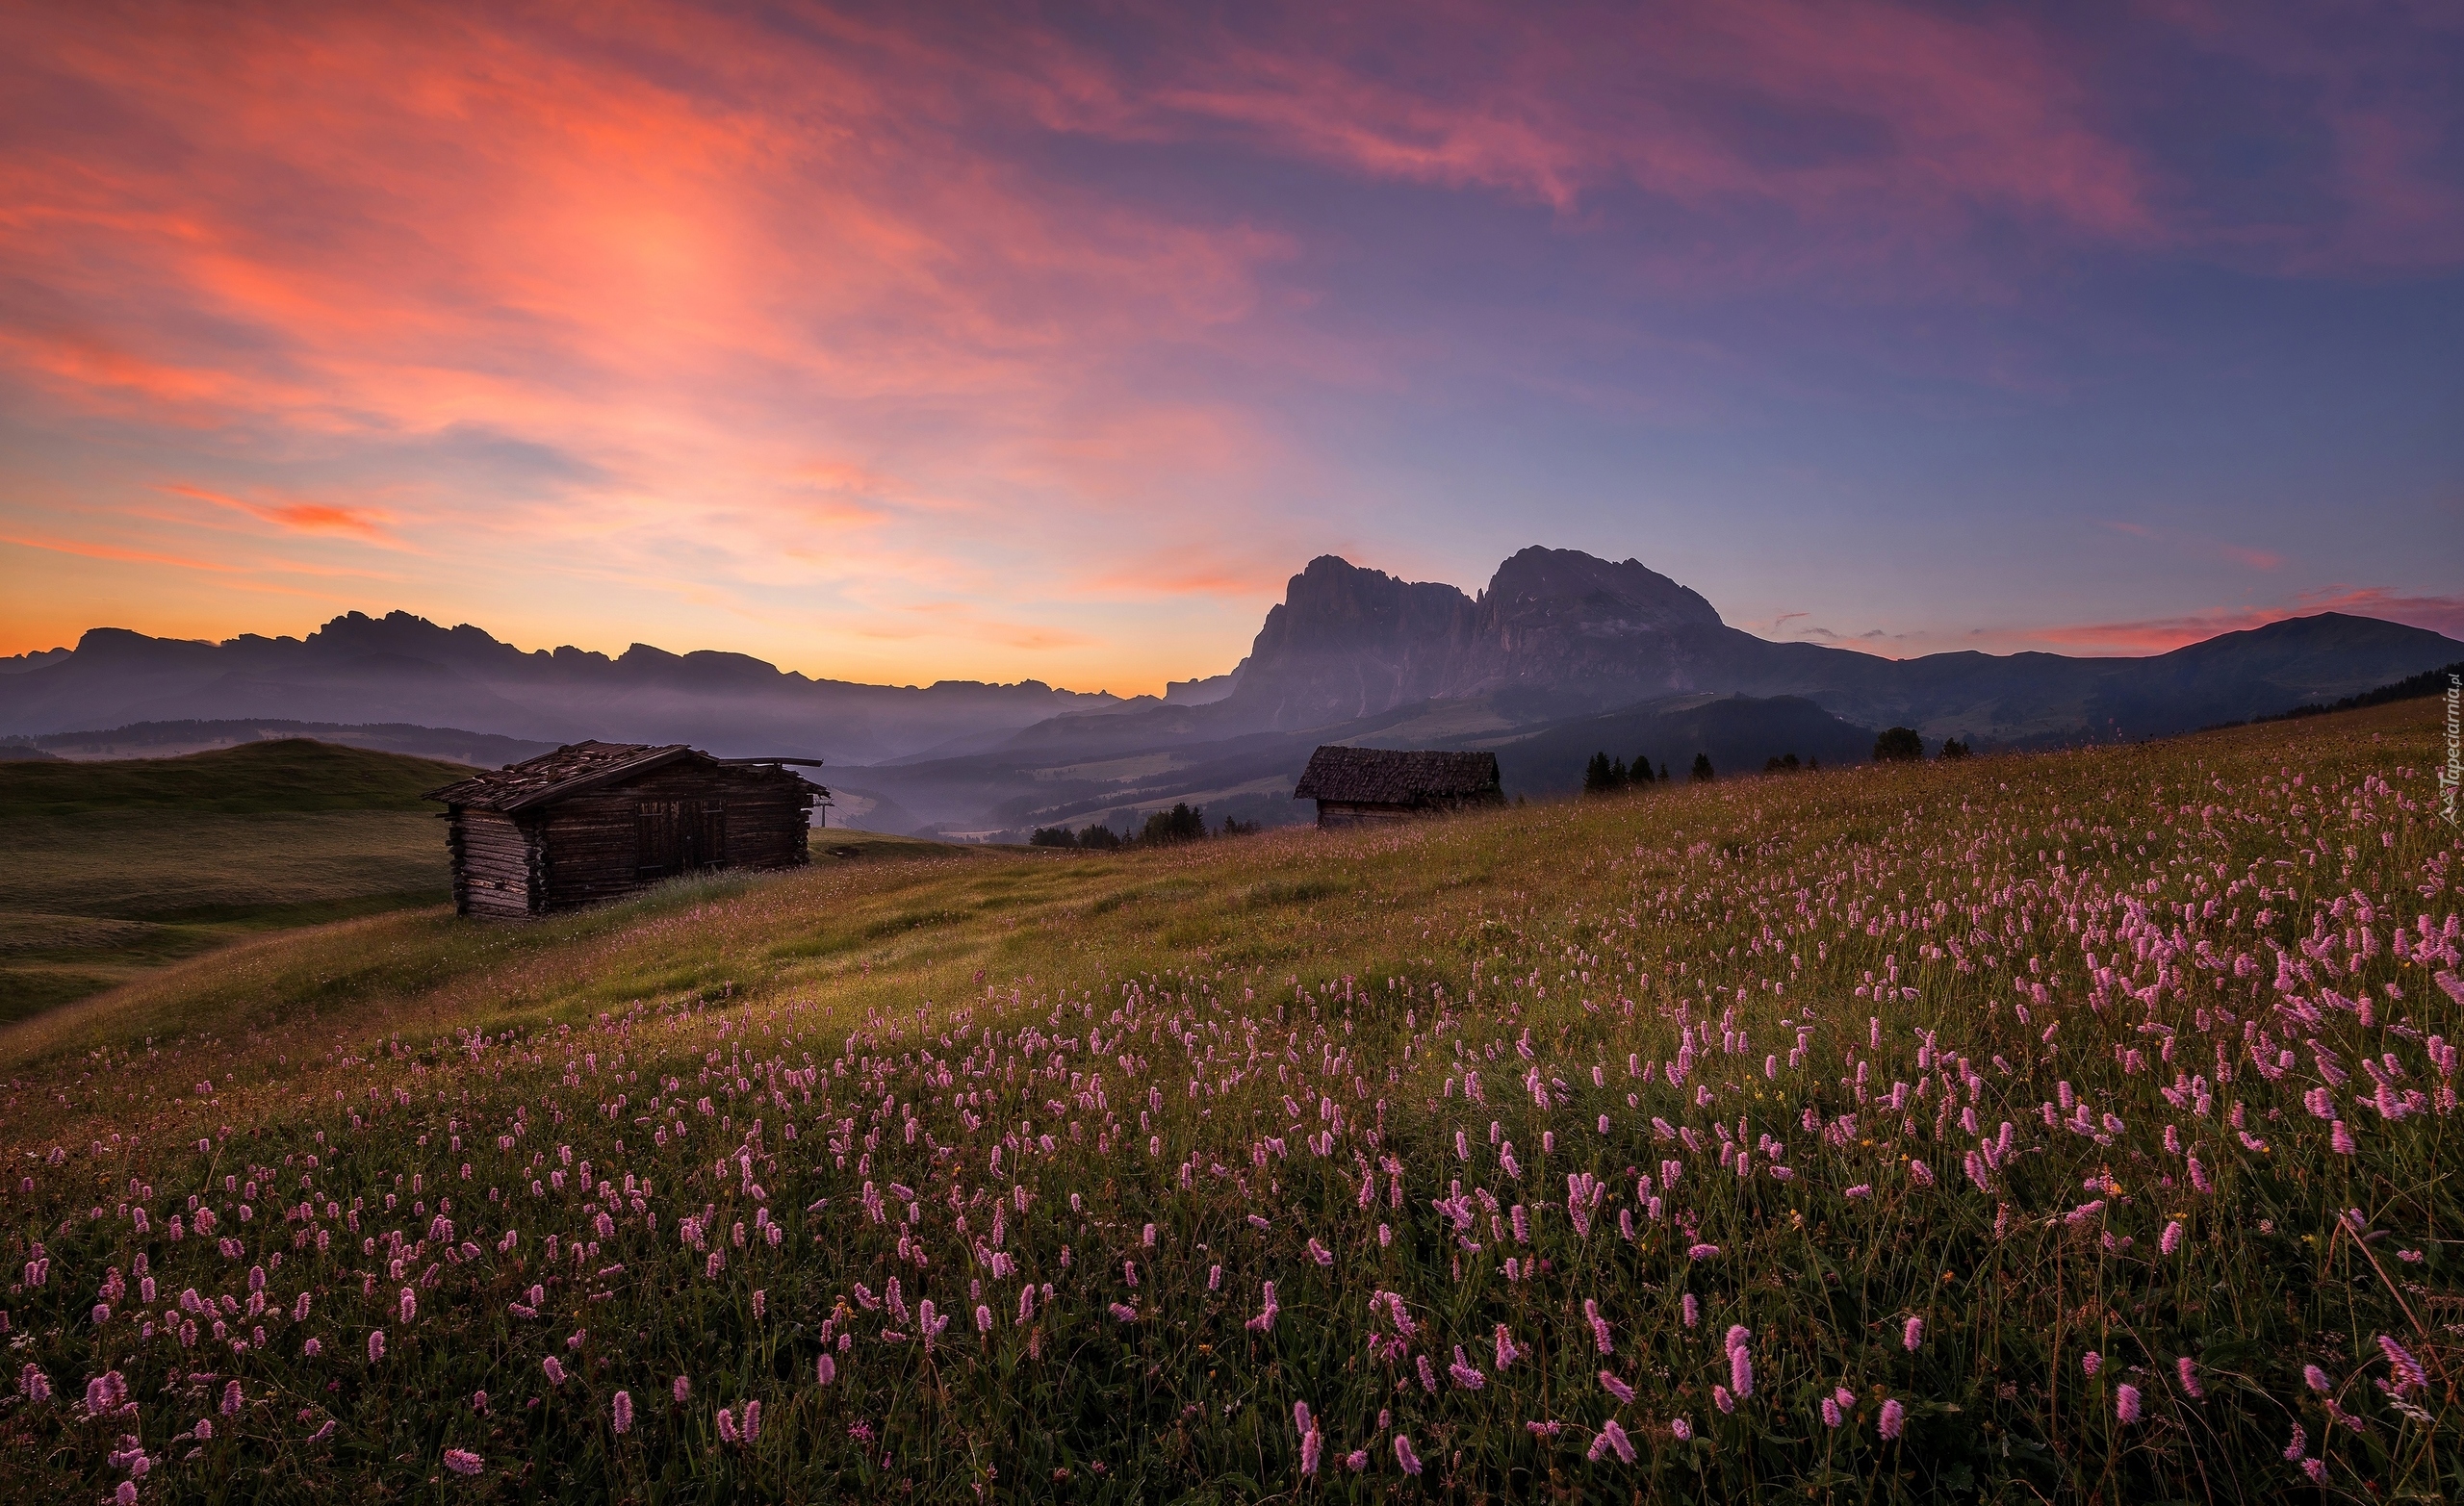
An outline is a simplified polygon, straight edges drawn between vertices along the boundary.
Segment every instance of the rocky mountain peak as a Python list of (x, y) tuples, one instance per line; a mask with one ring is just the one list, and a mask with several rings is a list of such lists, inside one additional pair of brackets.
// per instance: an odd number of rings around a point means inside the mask
[(1706, 598), (1630, 558), (1613, 563), (1578, 550), (1526, 548), (1502, 563), (1479, 600), (1484, 627), (1536, 626), (1553, 624), (1578, 625), (1589, 632), (1665, 631), (1722, 626), (1720, 615)]

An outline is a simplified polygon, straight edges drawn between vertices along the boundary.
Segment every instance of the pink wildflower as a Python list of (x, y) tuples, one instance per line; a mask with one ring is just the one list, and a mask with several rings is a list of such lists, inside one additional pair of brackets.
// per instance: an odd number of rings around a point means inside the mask
[(1912, 1352), (1917, 1349), (1923, 1340), (1924, 1320), (1921, 1316), (1912, 1315), (1906, 1319), (1903, 1328), (1903, 1344), (1905, 1349)]
[(1246, 1321), (1245, 1326), (1252, 1332), (1271, 1332), (1279, 1309), (1272, 1282), (1264, 1282), (1263, 1287), (1263, 1309), (1257, 1315)]
[(1596, 1462), (1604, 1452), (1614, 1451), (1623, 1463), (1631, 1464), (1636, 1456), (1631, 1441), (1618, 1422), (1612, 1418), (1604, 1421), (1588, 1452), (1588, 1457)]
[(2142, 1418), (2142, 1397), (2137, 1388), (2125, 1383), (2118, 1386), (2116, 1393), (2116, 1414), (2118, 1421), (2125, 1425), (2134, 1425)]
[(611, 1404), (613, 1432), (620, 1436), (629, 1432), (633, 1418), (633, 1407), (629, 1391), (621, 1390), (615, 1393)]
[(2395, 1383), (2389, 1388), (2392, 1394), (2400, 1397), (2412, 1390), (2426, 1387), (2428, 1383), (2426, 1371), (2417, 1359), (2388, 1335), (2380, 1335), (2375, 1341), (2390, 1364)]
[(1689, 1440), (1692, 1436), (1692, 1430), (1689, 1419), (1683, 1417), (1673, 1418), (1670, 1424), (1671, 1433), (1675, 1440), (1681, 1442)]
[(1399, 1464), (1407, 1475), (1417, 1476), (1423, 1472), (1423, 1464), (1414, 1452), (1408, 1435), (1399, 1434), (1395, 1437), (1394, 1449)]
[(485, 1464), (479, 1455), (463, 1449), (448, 1449), (443, 1456), (443, 1462), (446, 1468), (454, 1473), (465, 1476), (475, 1475), (483, 1469)]
[(369, 1363), (372, 1365), (381, 1361), (384, 1357), (386, 1349), (385, 1332), (381, 1330), (374, 1330), (370, 1333), (367, 1342), (367, 1351)]
[(679, 1405), (683, 1404), (689, 1396), (691, 1388), (689, 1378), (680, 1374), (673, 1383), (672, 1391), (674, 1402)]
[(1611, 1371), (1603, 1369), (1598, 1372), (1599, 1383), (1621, 1404), (1630, 1404), (1634, 1399), (1635, 1393), (1632, 1388)]
[(2203, 1388), (2197, 1378), (2195, 1364), (2190, 1356), (2182, 1356), (2177, 1359), (2176, 1369), (2180, 1385), (2185, 1393), (2193, 1399), (2204, 1398)]
[(1896, 1397), (1886, 1399), (1883, 1404), (1880, 1417), (1880, 1432), (1883, 1439), (1897, 1440), (1903, 1433), (1905, 1421), (1905, 1408)]
[(551, 1354), (543, 1359), (543, 1369), (552, 1387), (561, 1386), (566, 1378), (566, 1372), (558, 1360)]
[(2081, 1362), (2084, 1373), (2092, 1376), (2097, 1373), (2101, 1366), (2101, 1355), (2095, 1351), (2087, 1351), (2082, 1355)]

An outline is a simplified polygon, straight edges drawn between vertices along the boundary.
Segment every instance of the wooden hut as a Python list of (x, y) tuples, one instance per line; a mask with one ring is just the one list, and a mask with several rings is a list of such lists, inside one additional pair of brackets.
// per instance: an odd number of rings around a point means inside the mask
[(1339, 746), (1318, 747), (1295, 791), (1295, 798), (1317, 801), (1317, 823), (1322, 829), (1399, 820), (1427, 814), (1503, 803), (1498, 761), (1493, 753), (1380, 750)]
[(722, 759), (681, 745), (654, 746), (588, 741), (430, 791), (425, 798), (445, 803), (456, 912), (460, 915), (521, 918), (625, 895), (671, 876), (716, 869), (777, 869), (807, 863), (808, 811), (829, 793), (784, 765), (818, 766), (819, 759)]

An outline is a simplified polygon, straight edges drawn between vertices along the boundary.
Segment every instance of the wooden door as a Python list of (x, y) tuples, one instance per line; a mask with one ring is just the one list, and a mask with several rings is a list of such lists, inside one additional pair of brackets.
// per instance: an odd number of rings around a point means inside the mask
[(680, 850), (679, 855), (680, 871), (690, 872), (723, 867), (726, 862), (726, 825), (724, 801), (712, 799), (679, 803)]
[(645, 801), (638, 804), (636, 829), (636, 879), (651, 880), (724, 866), (727, 860), (725, 805), (723, 800)]

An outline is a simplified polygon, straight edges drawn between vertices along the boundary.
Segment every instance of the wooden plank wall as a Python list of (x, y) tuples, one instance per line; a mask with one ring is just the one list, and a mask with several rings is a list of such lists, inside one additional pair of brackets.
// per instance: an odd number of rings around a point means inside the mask
[(520, 819), (466, 807), (452, 811), (449, 833), (457, 914), (516, 918), (620, 897), (670, 876), (642, 873), (640, 806), (646, 802), (719, 802), (723, 808), (700, 819), (706, 838), (723, 831), (720, 852), (701, 855), (706, 867), (777, 869), (808, 862), (808, 789), (796, 778), (759, 767), (707, 769), (687, 767), (659, 770), (627, 784), (592, 791)]
[(706, 867), (765, 869), (793, 866), (808, 861), (806, 790), (800, 782), (758, 768), (698, 769), (687, 767), (654, 772), (638, 780), (582, 795), (553, 806), (543, 825), (546, 864), (546, 908), (562, 908), (629, 894), (668, 875), (640, 875), (638, 806), (645, 802), (722, 801), (724, 852), (703, 855)]
[(526, 830), (511, 818), (495, 812), (464, 808), (453, 812), (449, 842), (453, 861), (455, 904), (458, 914), (512, 918), (527, 916), (538, 911), (540, 852), (535, 829)]

